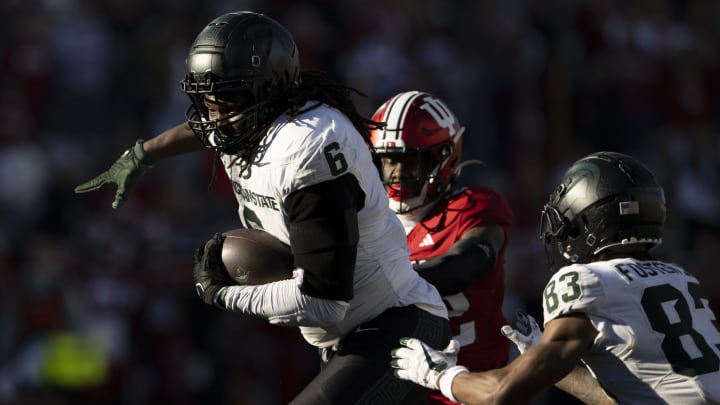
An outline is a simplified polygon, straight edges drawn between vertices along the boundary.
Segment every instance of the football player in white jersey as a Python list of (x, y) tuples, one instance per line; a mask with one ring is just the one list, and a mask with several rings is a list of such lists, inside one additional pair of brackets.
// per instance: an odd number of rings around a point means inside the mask
[(441, 350), (451, 343), (447, 312), (437, 290), (413, 271), (402, 225), (391, 209), (369, 146), (369, 130), (373, 122), (359, 116), (349, 96), (352, 89), (333, 82), (317, 72), (300, 71), (297, 48), (289, 31), (268, 16), (251, 12), (239, 12), (218, 16), (199, 33), (188, 54), (182, 89), (192, 100), (186, 122), (132, 148), (106, 172), (75, 189), (82, 193), (112, 182), (118, 185), (114, 208), (124, 201), (133, 183), (151, 164), (163, 158), (207, 148), (214, 149), (232, 183), (242, 224), (249, 228), (263, 229), (291, 246), (296, 267), (295, 278), (257, 286), (240, 286), (230, 281), (219, 259), (223, 236), (218, 233), (197, 251), (193, 273), (198, 293), (205, 303), (224, 309), (266, 319), (272, 324), (299, 327), (306, 341), (320, 349), (323, 362), (320, 373), (291, 403), (296, 404), (413, 404), (424, 399), (428, 389), (394, 378), (390, 365), (390, 350), (398, 338), (410, 334)]
[(651, 250), (661, 243), (666, 211), (664, 192), (649, 169), (633, 157), (616, 152), (600, 152), (581, 158), (569, 168), (542, 211), (541, 237), (545, 242), (552, 269), (557, 269), (544, 289), (543, 300), (545, 330), (538, 344), (530, 347), (512, 363), (501, 369), (478, 373), (469, 372), (461, 365), (455, 365), (452, 357), (426, 347), (416, 339), (404, 340), (405, 346), (395, 350), (393, 364), (402, 378), (440, 387), (444, 394), (468, 404), (501, 403), (526, 403), (541, 390), (560, 380), (581, 361), (595, 376), (605, 392), (620, 404), (720, 404), (720, 328), (697, 279), (679, 265), (656, 260)]

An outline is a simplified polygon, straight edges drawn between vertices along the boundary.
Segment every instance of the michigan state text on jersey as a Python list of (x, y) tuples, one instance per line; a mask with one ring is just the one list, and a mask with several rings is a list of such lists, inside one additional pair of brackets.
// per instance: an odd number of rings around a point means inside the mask
[[(393, 342), (403, 336), (415, 336), (430, 340), (435, 348), (445, 347), (451, 340), (447, 312), (436, 289), (412, 270), (402, 227), (390, 209), (369, 146), (369, 128), (375, 123), (359, 114), (350, 96), (354, 89), (331, 80), (322, 72), (301, 70), (298, 49), (290, 32), (273, 18), (255, 12), (243, 11), (220, 15), (203, 28), (188, 51), (181, 89), (192, 102), (186, 113), (186, 122), (132, 147), (103, 174), (75, 189), (80, 192), (90, 191), (110, 182), (119, 185), (113, 207), (121, 205), (137, 178), (163, 158), (210, 148), (232, 182), (242, 226), (263, 230), (292, 247), (294, 277), (261, 285), (238, 285), (227, 275), (220, 258), (224, 235), (219, 232), (196, 250), (192, 267), (196, 293), (205, 304), (267, 320), (274, 325), (299, 327), (305, 340), (318, 349), (323, 366), (313, 380), (292, 400), (292, 404), (413, 403), (427, 395), (427, 389), (393, 378), (389, 361)], [(240, 359), (233, 365), (245, 367)]]

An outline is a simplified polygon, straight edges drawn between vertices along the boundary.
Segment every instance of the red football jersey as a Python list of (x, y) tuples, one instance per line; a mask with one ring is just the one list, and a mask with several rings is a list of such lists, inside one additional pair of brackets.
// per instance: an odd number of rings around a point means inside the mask
[[(493, 189), (479, 187), (456, 189), (446, 194), (410, 232), (407, 236), (408, 245), (411, 253), (410, 258), (414, 264), (419, 264), (435, 256), (445, 254), (461, 237), (470, 228), (490, 224), (501, 225), (505, 231), (505, 244), (497, 254), (497, 264), (491, 271), (478, 278), (463, 292), (443, 298), (448, 309), (453, 336), (460, 344), (459, 363), (466, 366), (472, 371), (481, 371), (501, 367), (507, 364), (510, 341), (500, 334), (501, 327), (507, 323), (502, 313), (504, 293), (504, 254), (508, 239), (508, 231), (512, 218), (512, 212), (505, 198)], [(432, 392), (430, 397), (437, 403), (452, 403), (438, 392)]]

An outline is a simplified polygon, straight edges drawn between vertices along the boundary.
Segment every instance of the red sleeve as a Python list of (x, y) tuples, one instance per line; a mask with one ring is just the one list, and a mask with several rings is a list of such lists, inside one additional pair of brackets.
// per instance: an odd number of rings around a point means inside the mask
[(461, 234), (474, 227), (487, 224), (497, 224), (502, 226), (507, 229), (511, 224), (513, 215), (507, 200), (499, 193), (493, 189), (476, 187), (465, 190), (463, 198), (458, 200), (458, 204), (462, 204), (464, 207), (461, 214), (464, 218), (460, 222), (462, 225)]

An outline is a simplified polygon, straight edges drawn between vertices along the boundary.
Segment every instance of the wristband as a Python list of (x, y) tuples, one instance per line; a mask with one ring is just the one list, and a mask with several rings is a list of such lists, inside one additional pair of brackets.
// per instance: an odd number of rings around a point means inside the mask
[(143, 139), (138, 139), (133, 147), (133, 151), (137, 159), (139, 164), (143, 165), (147, 169), (152, 167), (154, 163), (147, 156), (142, 145), (145, 140)]
[(445, 370), (440, 376), (438, 381), (438, 385), (442, 394), (449, 399), (454, 402), (459, 402), (454, 396), (452, 392), (452, 383), (455, 377), (460, 373), (469, 371), (467, 367), (456, 365)]

